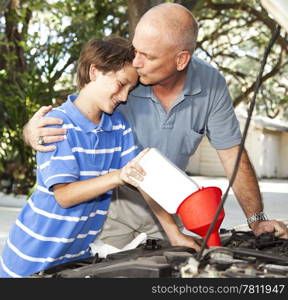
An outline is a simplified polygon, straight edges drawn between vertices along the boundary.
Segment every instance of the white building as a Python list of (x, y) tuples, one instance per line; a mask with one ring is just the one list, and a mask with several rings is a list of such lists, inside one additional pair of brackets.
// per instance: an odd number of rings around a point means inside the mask
[[(258, 177), (261, 178), (288, 178), (288, 123), (258, 116), (254, 116), (251, 120), (246, 140), (245, 145)], [(191, 157), (187, 168), (187, 172), (192, 175), (213, 176), (225, 176), (225, 173), (216, 151), (210, 144), (207, 138), (205, 137), (199, 146), (195, 154)], [(244, 128), (246, 120), (242, 113), (237, 112), (237, 116), (241, 127), (242, 133)]]

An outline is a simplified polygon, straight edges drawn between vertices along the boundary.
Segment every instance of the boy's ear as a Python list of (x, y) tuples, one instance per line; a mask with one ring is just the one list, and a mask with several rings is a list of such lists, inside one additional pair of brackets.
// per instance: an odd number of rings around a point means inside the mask
[(95, 81), (97, 76), (97, 70), (95, 66), (96, 65), (90, 65), (89, 74), (90, 81)]

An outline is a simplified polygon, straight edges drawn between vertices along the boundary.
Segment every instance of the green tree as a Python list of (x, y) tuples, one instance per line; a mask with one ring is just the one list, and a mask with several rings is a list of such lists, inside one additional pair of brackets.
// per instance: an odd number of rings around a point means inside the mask
[[(269, 17), (266, 11), (257, 0), (249, 0), (245, 1), (233, 0), (208, 0), (206, 1), (197, 1), (197, 5), (194, 8), (194, 13), (199, 21), (200, 30), (199, 34), (197, 54), (217, 67), (224, 75), (228, 83), (231, 92), (235, 107), (241, 103), (248, 104), (252, 96), (256, 78), (260, 67), (260, 63), (265, 49), (272, 34), (276, 27), (277, 23)], [(281, 30), (281, 35), (278, 39), (269, 56), (262, 81), (262, 86), (261, 91), (257, 97), (257, 112), (261, 114), (265, 114), (272, 118), (282, 113), (282, 117), (288, 118), (287, 111), (288, 106), (287, 89), (288, 59), (288, 46), (287, 33)]]
[(0, 33), (0, 110), (2, 118), (0, 120), (0, 169), (2, 190), (26, 193), (33, 184), (35, 178), (34, 155), (29, 147), (25, 146), (22, 137), (22, 130), (25, 123), (40, 106), (59, 103), (70, 93), (76, 89), (73, 83), (73, 75), (76, 61), (83, 43), (93, 36), (101, 36), (113, 33), (128, 37), (127, 9), (125, 1), (113, 1), (105, 0), (101, 1), (83, 0), (48, 1), (32, 0), (10, 0), (1, 6)]

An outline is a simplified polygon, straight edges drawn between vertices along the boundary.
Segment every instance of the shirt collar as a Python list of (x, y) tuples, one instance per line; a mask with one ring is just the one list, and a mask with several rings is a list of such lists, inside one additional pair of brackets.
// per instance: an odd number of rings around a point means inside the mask
[(202, 89), (201, 90), (201, 85), (200, 78), (199, 74), (197, 70), (195, 61), (196, 59), (192, 56), (191, 60), (188, 66), (187, 76), (186, 79), (183, 90), (183, 94), (186, 95), (194, 95), (200, 93)]
[(150, 99), (151, 95), (151, 90), (150, 86), (146, 86), (141, 84), (140, 82), (130, 93), (133, 96), (148, 98), (149, 97)]
[(112, 123), (111, 116), (103, 112), (101, 118), (100, 123), (96, 124), (88, 119), (87, 117), (83, 115), (73, 103), (77, 97), (77, 95), (73, 94), (75, 95), (69, 95), (67, 100), (63, 105), (66, 112), (71, 118), (73, 118), (82, 130), (86, 132), (89, 132), (96, 129), (98, 130), (101, 129), (104, 131), (111, 131), (112, 129)]
[[(200, 77), (197, 71), (196, 65), (194, 56), (192, 58), (188, 66), (187, 76), (185, 82), (182, 92), (183, 95), (194, 95), (200, 93), (202, 89), (201, 86)], [(155, 97), (150, 86), (146, 86), (139, 83), (136, 88), (135, 88), (129, 93), (133, 96), (141, 97), (146, 98), (150, 98), (155, 101)]]

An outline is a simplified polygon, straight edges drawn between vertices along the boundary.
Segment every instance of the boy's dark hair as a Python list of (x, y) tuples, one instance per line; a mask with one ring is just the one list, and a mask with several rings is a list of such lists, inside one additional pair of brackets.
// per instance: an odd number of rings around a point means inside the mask
[(126, 64), (132, 63), (134, 56), (134, 49), (131, 42), (123, 38), (116, 36), (112, 36), (99, 39), (93, 38), (88, 41), (84, 46), (81, 51), (80, 56), (78, 60), (77, 73), (77, 85), (79, 89), (83, 88), (86, 84), (90, 82), (89, 71), (91, 65), (95, 65), (98, 70), (103, 72), (104, 74), (111, 71), (117, 72)]

